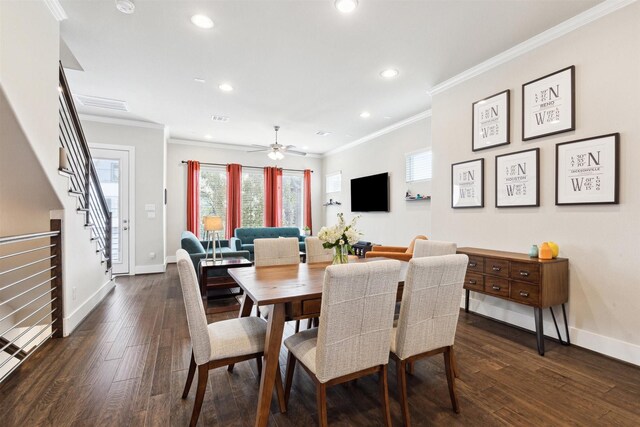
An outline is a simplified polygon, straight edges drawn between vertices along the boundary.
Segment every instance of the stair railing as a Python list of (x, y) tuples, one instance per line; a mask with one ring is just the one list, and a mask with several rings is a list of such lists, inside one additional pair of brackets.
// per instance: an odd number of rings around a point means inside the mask
[(98, 177), (90, 152), (73, 100), (62, 65), (59, 65), (59, 139), (61, 146), (65, 149), (69, 168), (60, 171), (70, 176), (70, 187), (69, 194), (79, 197), (79, 206), (77, 210), (85, 215), (85, 227), (91, 228), (91, 240), (97, 243), (96, 252), (101, 254), (103, 263), (106, 263), (106, 272), (111, 271), (112, 263), (112, 232), (111, 213), (101, 187)]

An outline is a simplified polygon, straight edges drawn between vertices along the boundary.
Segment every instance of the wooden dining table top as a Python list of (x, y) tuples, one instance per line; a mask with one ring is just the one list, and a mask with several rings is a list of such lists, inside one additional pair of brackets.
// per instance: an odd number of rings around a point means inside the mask
[[(301, 264), (261, 267), (246, 267), (229, 269), (228, 273), (254, 302), (256, 305), (260, 306), (298, 301), (313, 298), (321, 298), (325, 269), (332, 263), (299, 263)], [(408, 267), (408, 262), (400, 261), (401, 265), (399, 283), (403, 285)], [(375, 258), (373, 259), (359, 259), (353, 262), (357, 263), (364, 262), (377, 262), (386, 258)]]

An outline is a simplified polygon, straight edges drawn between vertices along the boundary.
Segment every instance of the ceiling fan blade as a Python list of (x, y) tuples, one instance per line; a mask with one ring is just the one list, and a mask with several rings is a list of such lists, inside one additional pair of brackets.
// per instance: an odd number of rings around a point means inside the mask
[(259, 147), (264, 148), (266, 149), (271, 147), (268, 145), (252, 144), (250, 145), (253, 147)]
[(286, 150), (285, 152), (286, 154), (290, 154), (300, 156), (306, 156), (307, 154), (308, 153), (299, 151), (291, 150)]
[(271, 151), (271, 149), (269, 148), (263, 147), (262, 149), (252, 150), (245, 151), (248, 153), (257, 152), (264, 152)]
[(292, 148), (294, 148), (297, 146), (293, 145), (288, 145), (284, 146), (284, 149), (288, 150)]

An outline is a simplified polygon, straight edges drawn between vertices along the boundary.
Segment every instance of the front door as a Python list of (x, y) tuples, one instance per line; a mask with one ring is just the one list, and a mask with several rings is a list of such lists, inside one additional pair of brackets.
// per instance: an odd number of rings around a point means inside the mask
[(129, 274), (129, 230), (130, 226), (129, 215), (129, 152), (125, 150), (111, 149), (100, 149), (92, 148), (91, 153), (98, 177), (108, 206), (111, 212), (112, 218), (112, 274)]

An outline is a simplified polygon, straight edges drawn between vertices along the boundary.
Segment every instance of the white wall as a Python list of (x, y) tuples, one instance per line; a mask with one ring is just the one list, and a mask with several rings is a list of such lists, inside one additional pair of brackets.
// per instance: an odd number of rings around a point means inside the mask
[[(335, 224), (337, 213), (342, 212), (348, 220), (358, 214), (362, 215), (356, 227), (363, 233), (362, 240), (387, 245), (407, 246), (414, 237), (419, 234), (431, 235), (431, 201), (405, 201), (405, 193), (409, 188), (413, 194), (431, 195), (431, 182), (427, 181), (409, 183), (405, 183), (405, 154), (431, 147), (431, 118), (425, 118), (354, 147), (328, 156), (323, 159), (324, 176), (340, 171), (342, 172), (341, 193), (325, 193), (323, 188), (322, 198), (324, 203), (330, 198), (342, 202), (342, 206), (329, 206), (324, 208), (325, 224)], [(350, 205), (350, 179), (385, 172), (390, 172), (390, 212), (360, 213), (352, 213)]]
[[(640, 194), (636, 189), (640, 176), (637, 160), (640, 156), (640, 103), (636, 100), (640, 92), (640, 50), (640, 3), (635, 3), (496, 68), (434, 96), (433, 101), (433, 129), (434, 171), (434, 192), (432, 225), (434, 238), (456, 241), (459, 245), (526, 252), (531, 244), (552, 240), (560, 244), (560, 255), (569, 258), (570, 272), (569, 321), (573, 343), (640, 365), (640, 317), (637, 306), (640, 299), (640, 282), (636, 271), (637, 243), (640, 239)], [(555, 206), (555, 144), (619, 131), (621, 135), (620, 182), (620, 204), (607, 206)], [(521, 141), (521, 84), (570, 65), (576, 65), (576, 131), (538, 139), (525, 143)], [(540, 208), (495, 209), (494, 171), (496, 155), (536, 147), (541, 149), (541, 177)], [(510, 145), (472, 153), (470, 139), (472, 102), (506, 89), (512, 89), (511, 109), (512, 141)], [(485, 158), (485, 209), (450, 209), (450, 168), (452, 163), (480, 158)], [(533, 328), (532, 309), (476, 294), (472, 308), (494, 317)], [(550, 335), (555, 334), (548, 323), (544, 326)]]
[[(165, 133), (163, 125), (145, 124), (123, 120), (111, 123), (107, 123), (88, 116), (81, 116), (82, 124), (89, 145), (100, 144), (135, 147), (135, 176), (130, 177), (130, 184), (135, 191), (135, 206), (129, 206), (129, 217), (134, 219), (133, 230), (135, 237), (135, 266), (130, 266), (130, 271), (137, 273), (148, 273), (163, 272), (165, 268), (164, 221), (164, 203)], [(149, 218), (144, 205), (155, 205), (155, 217)], [(150, 258), (152, 252), (155, 258)]]
[[(219, 145), (177, 140), (169, 140), (167, 151), (167, 189), (168, 193), (167, 214), (167, 248), (169, 259), (175, 260), (175, 251), (180, 248), (180, 234), (186, 230), (186, 183), (187, 165), (180, 162), (184, 160), (196, 160), (202, 162), (219, 163), (223, 164), (234, 163), (255, 167), (273, 166), (274, 162), (267, 157), (266, 153), (248, 153), (242, 149), (235, 149), (223, 148)], [(323, 222), (320, 193), (321, 194), (323, 172), (321, 158), (303, 157), (289, 155), (277, 163), (278, 167), (294, 169), (309, 169), (313, 170), (311, 186), (312, 192), (312, 212), (313, 230), (316, 234)]]

